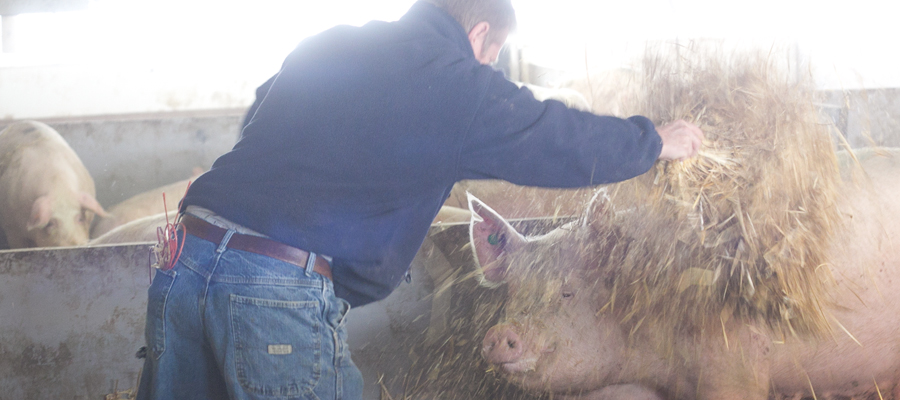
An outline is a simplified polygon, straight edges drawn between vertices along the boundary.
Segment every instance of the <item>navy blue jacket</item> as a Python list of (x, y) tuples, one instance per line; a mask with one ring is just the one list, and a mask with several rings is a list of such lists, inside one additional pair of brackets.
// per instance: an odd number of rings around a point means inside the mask
[(289, 245), (333, 257), (334, 292), (356, 307), (386, 297), (400, 282), (453, 184), (462, 179), (503, 179), (516, 184), (564, 188), (588, 186), (624, 180), (648, 171), (661, 152), (661, 140), (649, 119), (637, 116), (627, 119), (599, 116), (570, 109), (556, 101), (536, 101), (528, 89), (521, 89), (488, 66), (478, 63), (463, 28), (450, 15), (430, 4), (419, 1), (398, 22), (371, 22), (362, 27), (339, 26), (307, 39), (288, 56), (233, 150), (218, 158), (210, 170), (193, 183), (183, 204), (203, 206), (229, 219)]

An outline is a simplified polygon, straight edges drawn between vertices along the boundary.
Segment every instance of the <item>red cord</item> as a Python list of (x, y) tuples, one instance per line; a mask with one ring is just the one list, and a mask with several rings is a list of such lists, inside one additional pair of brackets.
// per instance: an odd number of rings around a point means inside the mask
[[(165, 200), (165, 193), (163, 193), (164, 209), (166, 213), (166, 225), (162, 228), (158, 227), (157, 230), (158, 243), (161, 248), (161, 253), (160, 268), (164, 270), (168, 270), (174, 267), (182, 253), (186, 233), (180, 219), (181, 214), (173, 221), (169, 221), (167, 208)], [(181, 237), (178, 236), (178, 228), (181, 227)], [(189, 181), (187, 187), (189, 189), (191, 182)], [(184, 196), (179, 203), (183, 202)]]

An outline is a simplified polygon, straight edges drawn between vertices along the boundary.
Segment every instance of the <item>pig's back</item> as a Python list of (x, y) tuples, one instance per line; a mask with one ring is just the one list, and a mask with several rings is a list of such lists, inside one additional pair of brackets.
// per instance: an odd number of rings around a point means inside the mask
[(873, 393), (875, 380), (883, 394), (895, 385), (900, 367), (900, 337), (895, 333), (900, 324), (900, 148), (887, 151), (888, 157), (877, 156), (870, 150), (859, 151), (858, 158), (868, 177), (846, 175), (839, 201), (839, 208), (845, 224), (837, 230), (830, 256), (832, 273), (836, 286), (831, 309), (835, 320), (833, 338), (824, 339), (815, 344), (788, 338), (785, 344), (773, 344), (773, 382), (779, 391), (790, 393), (809, 391), (810, 381), (818, 396), (825, 394), (856, 396)]
[(177, 217), (178, 210), (172, 210), (167, 213), (164, 212), (136, 219), (113, 229), (98, 237), (94, 238), (89, 241), (89, 245), (117, 244), (132, 243), (157, 242), (158, 238), (157, 232), (157, 228), (164, 229), (167, 223), (174, 223)]
[(0, 176), (7, 180), (18, 178), (10, 175), (26, 175), (32, 180), (38, 175), (44, 175), (50, 180), (60, 174), (48, 174), (42, 172), (51, 169), (64, 169), (72, 171), (76, 179), (80, 181), (89, 182), (89, 186), (79, 185), (86, 189), (93, 195), (93, 181), (80, 159), (63, 138), (52, 128), (45, 124), (35, 121), (23, 121), (9, 126), (0, 133)]
[(68, 151), (72, 151), (68, 144), (57, 132), (47, 125), (36, 121), (24, 121), (10, 125), (0, 133), (0, 152), (2, 152), (3, 161), (6, 161), (6, 157), (17, 154), (24, 150), (29, 148), (48, 149), (59, 151), (59, 149), (68, 149)]
[(177, 210), (179, 202), (184, 195), (191, 180), (187, 179), (141, 193), (107, 209), (109, 216), (97, 220), (91, 232), (91, 238), (99, 237), (119, 226), (141, 218)]

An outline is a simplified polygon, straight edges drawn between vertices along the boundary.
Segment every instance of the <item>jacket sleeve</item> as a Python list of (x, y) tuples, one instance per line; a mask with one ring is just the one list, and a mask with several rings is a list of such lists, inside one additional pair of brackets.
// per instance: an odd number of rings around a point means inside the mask
[(600, 116), (567, 108), (563, 103), (553, 100), (537, 101), (527, 88), (519, 88), (495, 72), (469, 128), (461, 149), (459, 168), (460, 179), (501, 179), (521, 185), (568, 188), (594, 185), (622, 181), (642, 174), (650, 169), (660, 154), (662, 142), (651, 121), (641, 115), (624, 119), (608, 116)]

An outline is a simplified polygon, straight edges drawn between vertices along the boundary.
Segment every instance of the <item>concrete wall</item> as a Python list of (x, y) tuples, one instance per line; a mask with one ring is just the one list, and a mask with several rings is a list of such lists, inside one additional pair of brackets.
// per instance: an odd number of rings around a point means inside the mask
[(900, 147), (900, 89), (887, 89), (851, 90), (824, 92), (826, 101), (822, 108), (830, 115), (836, 126), (844, 135), (851, 146), (855, 148), (872, 146), (895, 147)]
[[(150, 114), (70, 119), (57, 119), (41, 120), (54, 128), (64, 137), (79, 156), (94, 179), (97, 189), (97, 198), (104, 207), (109, 207), (141, 192), (190, 177), (194, 168), (208, 169), (217, 158), (232, 148), (237, 139), (245, 109), (227, 109), (201, 112)], [(0, 129), (8, 125), (8, 121), (0, 123)]]
[(146, 54), (146, 59), (124, 59), (113, 53), (89, 57), (85, 60), (56, 59), (48, 55), (46, 61), (38, 56), (10, 54), (0, 56), (0, 119), (69, 118), (104, 115), (123, 115), (198, 111), (216, 109), (246, 108), (254, 101), (256, 88), (277, 72), (280, 62), (246, 66), (233, 66), (234, 59), (216, 59), (197, 61), (198, 56), (183, 56), (165, 63)]
[[(26, 251), (0, 251), (0, 400), (39, 400), (50, 399), (99, 400), (108, 394), (135, 388), (143, 362), (134, 356), (143, 344), (147, 297), (151, 271), (148, 266), (148, 245), (133, 245), (30, 250)], [(428, 329), (433, 287), (425, 266), (429, 263), (429, 256), (421, 255), (413, 266), (413, 283), (404, 283), (386, 300), (350, 311), (347, 317), (351, 351), (365, 378), (365, 399), (376, 400), (380, 398), (379, 377), (405, 375), (410, 363), (407, 357), (409, 344), (418, 341)], [(403, 390), (394, 384), (393, 391)]]
[(142, 343), (148, 281), (147, 246), (121, 246), (117, 247), (18, 251), (0, 251), (0, 369), (0, 400), (43, 399), (101, 399), (117, 386), (122, 389), (134, 386), (141, 364), (134, 355)]

